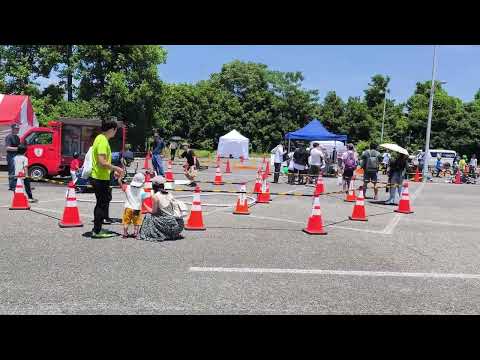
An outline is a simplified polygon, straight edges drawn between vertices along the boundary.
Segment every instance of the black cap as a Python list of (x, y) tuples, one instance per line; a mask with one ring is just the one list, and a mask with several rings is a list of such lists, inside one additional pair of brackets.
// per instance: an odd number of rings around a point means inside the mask
[(17, 124), (12, 124), (11, 127), (13, 129), (19, 129), (19, 125)]

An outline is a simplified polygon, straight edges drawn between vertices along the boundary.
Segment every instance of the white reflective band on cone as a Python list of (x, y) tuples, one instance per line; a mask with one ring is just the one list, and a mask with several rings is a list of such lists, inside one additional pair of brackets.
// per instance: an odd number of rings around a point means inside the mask
[(356, 205), (360, 206), (364, 206), (364, 200), (363, 199), (361, 200), (357, 200), (357, 201)]
[(191, 211), (194, 212), (192, 211), (197, 211), (197, 212), (201, 211), (201, 206), (198, 204), (192, 204)]
[(75, 200), (67, 200), (66, 205), (66, 207), (77, 207), (77, 201)]
[(312, 215), (313, 216), (321, 216), (322, 212), (321, 214), (321, 210), (320, 206), (316, 206), (313, 208)]
[(200, 193), (194, 193), (193, 196), (193, 203), (200, 203)]

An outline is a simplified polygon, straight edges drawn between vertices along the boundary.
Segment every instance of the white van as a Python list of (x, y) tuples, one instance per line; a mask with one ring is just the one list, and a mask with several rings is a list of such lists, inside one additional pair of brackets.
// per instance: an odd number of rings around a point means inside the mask
[[(442, 164), (449, 163), (452, 167), (455, 158), (457, 154), (456, 151), (450, 150), (434, 149), (430, 149), (430, 156), (428, 164), (429, 167), (435, 167), (435, 166), (437, 159), (437, 155), (440, 154)], [(414, 166), (418, 166), (418, 159), (420, 155), (423, 151), (422, 150), (418, 150), (413, 154), (414, 157), (413, 162)]]

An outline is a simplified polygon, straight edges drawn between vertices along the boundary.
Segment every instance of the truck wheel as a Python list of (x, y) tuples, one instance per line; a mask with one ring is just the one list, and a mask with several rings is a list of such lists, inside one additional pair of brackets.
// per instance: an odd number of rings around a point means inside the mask
[(41, 166), (37, 165), (36, 165), (29, 167), (29, 176), (34, 180), (39, 180), (44, 179), (47, 174), (47, 173), (46, 169)]

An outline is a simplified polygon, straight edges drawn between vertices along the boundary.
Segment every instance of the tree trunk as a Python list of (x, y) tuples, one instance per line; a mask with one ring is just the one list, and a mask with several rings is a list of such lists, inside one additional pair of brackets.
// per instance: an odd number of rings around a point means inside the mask
[(67, 77), (67, 99), (69, 102), (73, 101), (72, 79), (71, 63), (70, 62), (72, 54), (72, 45), (67, 45), (67, 66), (68, 70)]

